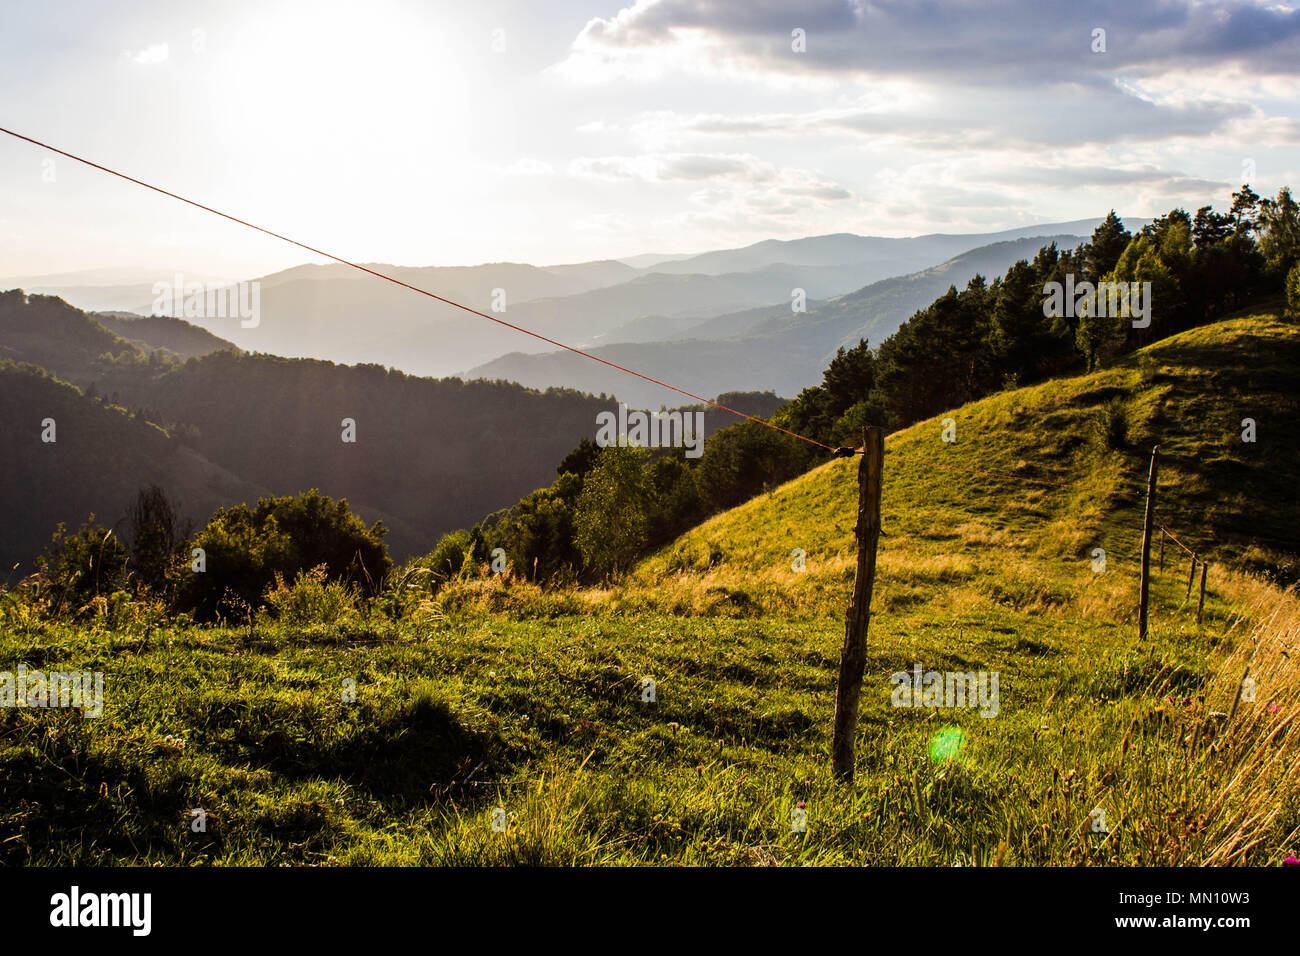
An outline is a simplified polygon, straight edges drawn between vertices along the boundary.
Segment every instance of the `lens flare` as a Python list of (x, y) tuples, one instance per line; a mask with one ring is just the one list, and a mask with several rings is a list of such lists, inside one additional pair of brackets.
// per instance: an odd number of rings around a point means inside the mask
[(931, 760), (936, 763), (945, 763), (957, 757), (965, 740), (966, 735), (962, 727), (945, 727), (932, 737), (929, 744), (929, 755)]

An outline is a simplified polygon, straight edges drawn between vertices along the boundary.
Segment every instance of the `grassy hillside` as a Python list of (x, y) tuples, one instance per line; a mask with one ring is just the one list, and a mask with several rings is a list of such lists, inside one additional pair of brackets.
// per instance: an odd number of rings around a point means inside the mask
[[(850, 564), (856, 462), (836, 461), (711, 521), (648, 560), (616, 588), (549, 593), (509, 580), (465, 581), (396, 615), (348, 609), (304, 588), (303, 611), (230, 629), (159, 620), (145, 607), (101, 607), (77, 625), (43, 623), (15, 599), (0, 600), (0, 665), (105, 671), (105, 715), (90, 721), (64, 711), (0, 710), (0, 860), (10, 863), (765, 863), (974, 865), (1275, 863), (1300, 849), (1298, 753), (1300, 603), (1227, 565), (1231, 559), (1287, 571), (1289, 556), (1262, 546), (1294, 521), (1295, 491), (1280, 481), (1297, 463), (1280, 430), (1295, 408), (1300, 329), (1258, 314), (1178, 335), (1100, 373), (1000, 394), (889, 437), (885, 464), (884, 525), (858, 737), (858, 781), (846, 788), (830, 780), (828, 746)], [(1149, 639), (1136, 640), (1136, 554), (1146, 453), (1157, 440), (1166, 452), (1158, 518), (1212, 559), (1204, 622), (1184, 599), (1185, 571), (1172, 552), (1154, 584)], [(891, 673), (923, 668), (1000, 673), (999, 711), (891, 707)], [(1238, 420), (1254, 411), (1258, 443), (1242, 446)], [(1237, 699), (1246, 668), (1259, 685), (1255, 701)], [(194, 807), (212, 813), (205, 834), (188, 827)], [(796, 802), (806, 803), (807, 834), (791, 832)], [(1090, 568), (1094, 546), (1110, 553), (1104, 573)], [(944, 417), (955, 419), (957, 442), (940, 441)], [(638, 689), (645, 676), (657, 682), (653, 704)], [(792, 549), (806, 551), (806, 571), (792, 567)], [(505, 812), (505, 832), (492, 829), (495, 807)]]
[[(1222, 562), (1273, 573), (1286, 584), (1300, 578), (1300, 534), (1293, 525), (1300, 502), (1300, 449), (1288, 440), (1287, 425), (1300, 411), (1300, 327), (1267, 313), (1232, 319), (1167, 338), (1101, 371), (997, 394), (888, 437), (882, 510), (882, 561), (900, 553), (921, 553), (937, 560), (984, 554), (997, 561), (1022, 558), (1034, 564), (1034, 575), (1072, 579), (1091, 562), (1090, 549), (1104, 546), (1129, 568), (1138, 551), (1150, 449), (1161, 445), (1157, 519), (1191, 548)], [(813, 606), (827, 586), (839, 588), (839, 573), (850, 566), (857, 495), (856, 464), (838, 459), (726, 514), (717, 516), (644, 565), (640, 580), (648, 583), (679, 569), (689, 570), (696, 588), (740, 574), (757, 595), (771, 589), (773, 601)], [(807, 553), (807, 574), (791, 576), (789, 552), (799, 547)], [(1256, 420), (1256, 442), (1242, 442), (1242, 418)], [(956, 442), (941, 440), (946, 418), (954, 422)], [(1172, 564), (1177, 548), (1165, 548)]]

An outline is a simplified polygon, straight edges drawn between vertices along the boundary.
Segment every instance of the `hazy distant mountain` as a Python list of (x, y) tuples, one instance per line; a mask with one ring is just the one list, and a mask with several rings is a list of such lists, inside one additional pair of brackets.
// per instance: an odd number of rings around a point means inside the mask
[[(683, 336), (698, 321), (789, 302), (794, 288), (814, 299), (834, 297), (892, 276), (909, 275), (977, 247), (1032, 235), (1091, 233), (1099, 219), (1061, 225), (1028, 227), (988, 234), (891, 238), (842, 234), (760, 242), (746, 247), (691, 255), (648, 254), (621, 261), (607, 260), (539, 267), (511, 262), (462, 267), (412, 267), (371, 264), (376, 270), (561, 342), (582, 346), (665, 341)], [(236, 318), (189, 318), (192, 322), (245, 350), (339, 362), (381, 364), (419, 375), (449, 376), (513, 352), (532, 354), (552, 351), (550, 344), (338, 264), (298, 266), (260, 278), (260, 324), (245, 329)], [(41, 288), (62, 294), (55, 281), (76, 281), (66, 295), (72, 303), (98, 311), (126, 309), (147, 315), (153, 308), (152, 286), (90, 286), (86, 274), (42, 277)], [(139, 280), (138, 276), (106, 272), (104, 277)], [(163, 272), (151, 281), (170, 281), (173, 275)], [(493, 310), (503, 293), (505, 312)]]
[(29, 283), (20, 280), (0, 283), (0, 289), (21, 288), (32, 294), (54, 295), (76, 307), (91, 312), (131, 311), (137, 314), (148, 314), (153, 300), (153, 283), (161, 280), (156, 278), (148, 283), (95, 286)]
[[(575, 294), (634, 276), (636, 271), (619, 262), (603, 261), (545, 268), (519, 263), (495, 263), (470, 266), (448, 266), (411, 267), (377, 263), (360, 263), (366, 267), (448, 298), (473, 300), (465, 303), (485, 308), (490, 304), (493, 288), (506, 288), (510, 301), (522, 301), (547, 296)], [(352, 281), (362, 279), (371, 282), (381, 281), (358, 272), (350, 267), (336, 264), (305, 264), (260, 278), (263, 291), (305, 280), (320, 282)]]
[[(0, 279), (0, 290), (20, 288), (31, 294), (56, 295), (75, 307), (89, 311), (125, 310), (147, 312), (147, 308), (140, 308), (141, 303), (152, 303), (154, 282), (171, 281), (176, 271), (165, 269), (118, 268), (103, 268), (38, 275), (12, 276)], [(189, 281), (205, 282), (216, 278), (204, 275), (188, 275)]]
[[(1085, 239), (1077, 234), (1033, 237), (988, 245), (911, 275), (880, 280), (851, 293), (809, 304), (807, 313), (792, 313), (789, 302), (727, 314), (701, 321), (681, 331), (676, 341), (621, 344), (595, 348), (593, 354), (702, 396), (739, 388), (771, 390), (789, 397), (816, 381), (839, 345), (852, 346), (862, 337), (876, 345), (914, 313), (934, 300), (952, 285), (961, 287), (977, 273), (990, 278), (1001, 274), (1016, 260), (1033, 257), (1039, 248), (1053, 241), (1061, 248), (1072, 248)], [(634, 405), (676, 404), (671, 391), (568, 352), (529, 354), (515, 352), (470, 370), (466, 376), (511, 380), (537, 388), (563, 383), (594, 393), (606, 392)]]
[[(260, 324), (246, 329), (237, 318), (190, 319), (245, 350), (294, 357), (310, 357), (351, 364), (371, 362), (423, 375), (447, 375), (520, 345), (520, 334), (437, 300), (337, 264), (301, 266), (260, 278)], [(594, 262), (543, 268), (522, 264), (504, 263), (467, 267), (399, 267), (369, 263), (370, 268), (485, 313), (497, 314), (492, 307), (505, 303), (501, 318), (517, 322), (520, 310), (532, 299), (572, 297), (637, 273), (620, 262)]]
[(587, 283), (589, 288), (597, 288), (632, 279), (638, 274), (638, 270), (631, 265), (617, 260), (602, 260), (598, 261), (564, 265), (554, 265), (543, 267), (547, 272), (561, 276), (577, 278)]
[[(542, 299), (523, 304), (509, 314), (510, 321), (572, 345), (604, 344), (610, 341), (652, 341), (675, 338), (677, 328), (723, 313), (781, 301), (790, 302), (793, 289), (800, 288), (808, 298), (825, 298), (860, 287), (871, 273), (859, 265), (796, 266), (780, 263), (747, 272), (716, 275), (647, 273), (625, 283), (572, 296)], [(512, 350), (538, 353), (553, 348), (545, 343), (515, 340)]]
[(1062, 223), (1041, 224), (982, 234), (937, 234), (898, 238), (865, 236), (845, 233), (786, 240), (765, 240), (739, 249), (719, 250), (659, 263), (652, 267), (657, 272), (681, 274), (718, 274), (748, 271), (779, 263), (800, 266), (823, 266), (857, 264), (875, 273), (864, 276), (861, 285), (888, 276), (907, 274), (985, 245), (1044, 235), (1090, 235), (1103, 219), (1095, 218)]
[(688, 253), (670, 254), (646, 253), (623, 258), (618, 260), (637, 269), (649, 269), (662, 263), (689, 258), (694, 254)]
[[(398, 279), (567, 344), (590, 345), (623, 339), (622, 326), (646, 316), (666, 316), (666, 323), (646, 320), (634, 334), (640, 341), (674, 336), (683, 320), (698, 321), (718, 314), (788, 300), (796, 287), (813, 299), (857, 289), (876, 274), (861, 265), (793, 266), (776, 263), (751, 272), (719, 275), (636, 274), (627, 282), (587, 288), (625, 273), (623, 265), (588, 264), (551, 270), (509, 264), (458, 269), (399, 269), (377, 266)], [(449, 376), (510, 351), (541, 352), (554, 348), (550, 344), (404, 288), (336, 266), (303, 266), (261, 279), (259, 325), (245, 329), (237, 319), (189, 319), (243, 349), (293, 357), (311, 357), (344, 363), (374, 363), (420, 375)], [(493, 311), (496, 289), (505, 290), (505, 311)]]

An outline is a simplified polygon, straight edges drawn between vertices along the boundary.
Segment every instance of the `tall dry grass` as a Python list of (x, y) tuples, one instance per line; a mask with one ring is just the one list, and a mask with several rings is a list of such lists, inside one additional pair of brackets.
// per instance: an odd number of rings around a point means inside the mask
[(1277, 839), (1281, 825), (1280, 845), (1291, 845), (1300, 833), (1300, 730), (1296, 729), (1300, 708), (1300, 599), (1294, 589), (1284, 592), (1246, 575), (1226, 575), (1220, 585), (1243, 612), (1230, 633), (1221, 665), (1210, 686), (1207, 701), (1216, 705), (1208, 720), (1225, 725), (1215, 733), (1212, 749), (1217, 771), (1215, 787), (1207, 811), (1207, 866), (1245, 862), (1253, 849)]

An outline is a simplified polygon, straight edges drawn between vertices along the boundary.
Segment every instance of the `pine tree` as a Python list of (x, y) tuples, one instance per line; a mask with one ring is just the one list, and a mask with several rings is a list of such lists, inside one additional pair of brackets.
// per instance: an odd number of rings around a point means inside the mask
[(1096, 282), (1112, 270), (1131, 239), (1131, 235), (1112, 208), (1102, 223), (1096, 228), (1086, 249), (1085, 258), (1088, 281)]

